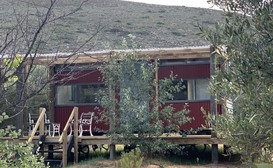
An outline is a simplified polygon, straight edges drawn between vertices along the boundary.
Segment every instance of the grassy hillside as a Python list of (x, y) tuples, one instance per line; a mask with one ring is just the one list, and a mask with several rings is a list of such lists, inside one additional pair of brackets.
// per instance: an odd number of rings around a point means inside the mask
[[(121, 40), (131, 34), (135, 36), (135, 43), (141, 48), (177, 47), (190, 46), (207, 45), (208, 43), (196, 35), (199, 31), (197, 25), (200, 24), (211, 26), (216, 22), (221, 20), (221, 12), (212, 10), (195, 8), (181, 7), (176, 7), (145, 4), (115, 0), (89, 0), (77, 13), (64, 19), (56, 23), (52, 23), (48, 29), (43, 42), (43, 53), (54, 52), (59, 48), (59, 50), (65, 52), (73, 50), (94, 33), (97, 28), (103, 27), (98, 36), (85, 46), (84, 50), (98, 50), (120, 48)], [(8, 27), (12, 25), (12, 20), (14, 19), (13, 10), (10, 0), (0, 0), (0, 30), (2, 33)], [(60, 1), (55, 11), (56, 15), (70, 10), (77, 5), (78, 1), (71, 0)], [(17, 11), (23, 13), (28, 10), (30, 5), (21, 2), (14, 5)], [(41, 5), (46, 1), (39, 0), (34, 1), (41, 1)], [(32, 20), (32, 23), (36, 23), (36, 20)], [(33, 11), (37, 13), (34, 8)]]

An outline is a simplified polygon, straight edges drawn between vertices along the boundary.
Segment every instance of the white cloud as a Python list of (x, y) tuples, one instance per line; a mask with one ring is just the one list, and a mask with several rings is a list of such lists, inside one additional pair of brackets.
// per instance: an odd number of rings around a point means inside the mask
[(215, 9), (219, 10), (220, 9), (212, 5), (207, 3), (207, 0), (123, 0), (126, 1), (130, 1), (143, 3), (152, 4), (160, 5), (175, 6), (182, 6), (193, 7), (206, 8)]

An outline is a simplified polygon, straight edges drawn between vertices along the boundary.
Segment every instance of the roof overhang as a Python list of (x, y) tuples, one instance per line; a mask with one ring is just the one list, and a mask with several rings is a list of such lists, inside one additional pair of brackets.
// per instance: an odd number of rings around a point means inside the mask
[(76, 54), (72, 53), (66, 53), (44, 54), (37, 54), (34, 60), (34, 64), (46, 65), (67, 64), (85, 64), (99, 62), (103, 62), (107, 61), (110, 57), (116, 54), (125, 55), (126, 55), (126, 53), (136, 52), (136, 54), (139, 58), (150, 59), (182, 59), (205, 58), (210, 58), (210, 46), (202, 46), (198, 47), (178, 48), (165, 48), (149, 49), (127, 50), (117, 50), (99, 51), (79, 53)]

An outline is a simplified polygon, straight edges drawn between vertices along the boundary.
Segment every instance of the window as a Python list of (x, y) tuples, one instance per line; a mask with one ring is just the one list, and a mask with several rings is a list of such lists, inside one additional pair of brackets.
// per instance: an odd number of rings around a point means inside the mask
[(159, 61), (159, 65), (162, 66), (177, 65), (192, 64), (209, 64), (210, 60), (210, 58), (191, 58), (187, 59), (162, 59)]
[(199, 80), (195, 80), (195, 99), (198, 100), (209, 100), (210, 98), (210, 94), (208, 88), (209, 84), (209, 80), (205, 79), (197, 79)]
[[(180, 92), (174, 94), (174, 96), (173, 100), (209, 100), (210, 98), (210, 94), (208, 88), (209, 84), (209, 80), (207, 79), (195, 79), (193, 80), (183, 80), (182, 87), (183, 87)], [(179, 83), (175, 81), (174, 84), (175, 84)]]
[[(181, 82), (181, 87), (182, 87), (180, 91), (180, 92), (175, 93), (174, 92), (173, 97), (174, 95), (173, 100), (188, 100), (188, 91), (187, 91), (188, 89), (187, 80), (183, 80), (182, 84)], [(178, 85), (180, 81), (174, 81), (173, 83), (174, 85)]]
[(104, 84), (77, 84), (75, 85), (65, 85), (57, 86), (56, 95), (57, 93), (57, 99), (56, 104), (59, 105), (68, 105), (87, 104), (98, 103), (96, 99), (96, 95), (100, 89), (106, 88)]

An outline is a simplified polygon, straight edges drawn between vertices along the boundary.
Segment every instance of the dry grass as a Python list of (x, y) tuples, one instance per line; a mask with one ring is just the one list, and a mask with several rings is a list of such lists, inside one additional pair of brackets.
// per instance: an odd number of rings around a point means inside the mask
[[(47, 29), (48, 33), (45, 37), (49, 38), (47, 44), (45, 38), (43, 44), (43, 52), (54, 52), (58, 47), (60, 51), (70, 51), (79, 45), (95, 32), (98, 27), (104, 27), (96, 38), (86, 45), (85, 50), (97, 50), (119, 48), (123, 37), (127, 37), (129, 33), (136, 36), (135, 41), (140, 48), (178, 47), (187, 46), (206, 45), (209, 43), (195, 34), (199, 33), (198, 24), (210, 26), (216, 22), (221, 21), (221, 12), (212, 10), (195, 8), (153, 5), (130, 2), (126, 2), (117, 0), (89, 0), (82, 8), (82, 9), (72, 16), (53, 24)], [(8, 0), (0, 0), (1, 11), (0, 20), (1, 20), (0, 33), (8, 27), (12, 25), (13, 13), (12, 7)], [(55, 14), (59, 14), (65, 11), (69, 11), (79, 3), (79, 1), (71, 0), (60, 0), (55, 10)], [(28, 6), (22, 1), (17, 1), (15, 9), (23, 14), (26, 10)], [(36, 0), (36, 2), (46, 3), (48, 1)]]
[[(151, 158), (145, 158), (142, 165), (142, 168), (194, 168), (198, 167), (205, 168), (211, 167), (228, 168), (234, 168), (240, 166), (238, 162), (238, 157), (232, 156), (231, 160), (227, 157), (220, 155), (219, 160), (219, 164), (215, 165), (210, 163), (210, 156), (211, 154), (210, 147), (207, 147), (206, 151), (203, 151), (203, 147), (201, 146), (196, 146), (198, 147), (191, 152), (188, 152), (188, 155), (183, 156), (171, 155), (159, 156), (155, 156)], [(70, 167), (72, 168), (105, 168), (103, 167), (110, 168), (116, 168), (116, 161), (118, 160), (109, 160), (107, 159), (109, 156), (108, 152), (103, 150), (102, 152), (97, 151), (95, 152), (91, 151), (92, 159), (85, 161), (81, 162), (76, 165)], [(122, 145), (118, 145), (120, 146), (117, 146), (117, 156), (119, 156), (122, 149), (123, 149)], [(219, 152), (221, 153), (223, 152), (222, 148), (220, 145)], [(199, 158), (198, 163), (196, 160), (197, 156)]]

